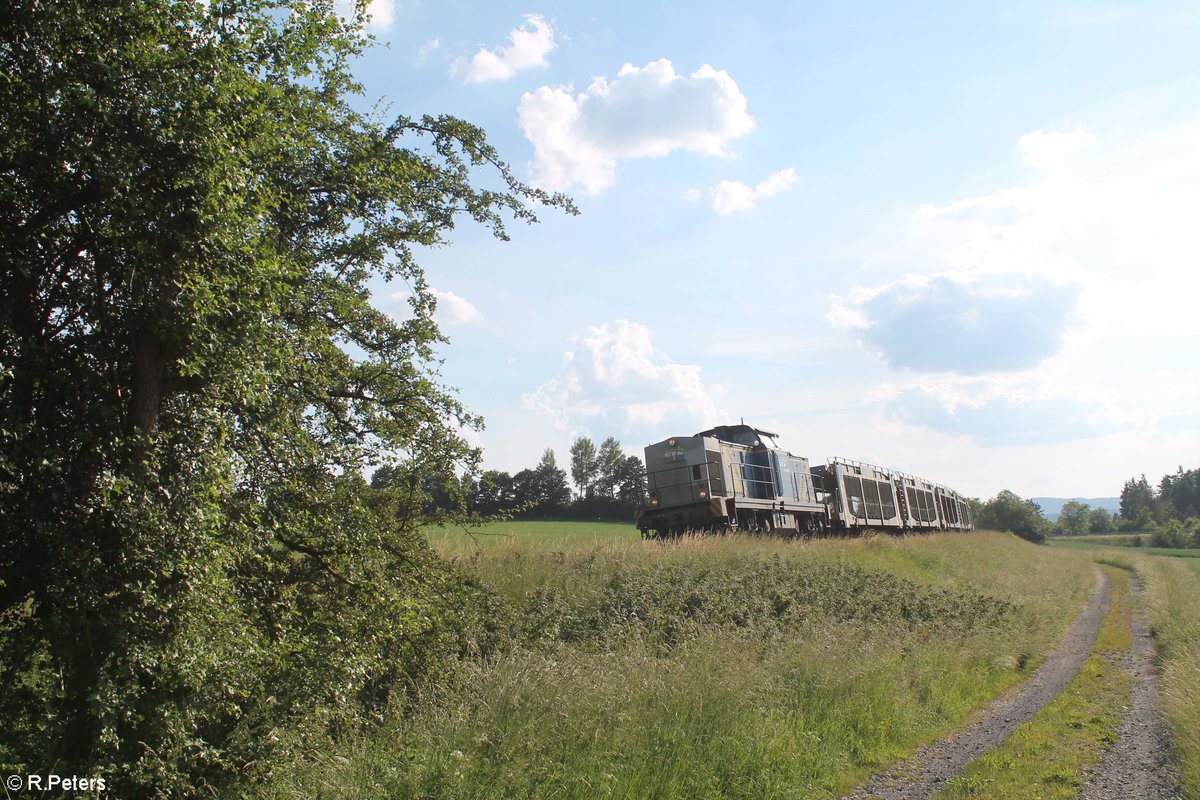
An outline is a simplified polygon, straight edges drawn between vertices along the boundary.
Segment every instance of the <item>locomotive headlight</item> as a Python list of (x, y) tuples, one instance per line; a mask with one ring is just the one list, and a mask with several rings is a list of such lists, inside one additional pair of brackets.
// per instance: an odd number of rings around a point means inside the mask
[(670, 438), (667, 442), (668, 446), (674, 447), (677, 443), (677, 439), (675, 438)]
[(658, 500), (656, 497), (652, 497), (651, 499), (650, 497), (650, 504), (655, 506), (658, 504)]
[(699, 493), (699, 497), (702, 498), (706, 498), (708, 497), (708, 493), (704, 490), (700, 490)]

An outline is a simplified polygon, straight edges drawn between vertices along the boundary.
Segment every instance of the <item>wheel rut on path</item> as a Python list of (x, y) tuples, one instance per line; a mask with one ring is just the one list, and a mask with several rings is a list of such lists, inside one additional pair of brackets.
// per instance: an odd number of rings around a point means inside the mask
[[(1162, 715), (1161, 695), (1153, 640), (1143, 611), (1137, 607), (1132, 618), (1132, 647), (1126, 658), (1126, 664), (1134, 679), (1131, 702), (1119, 727), (1117, 744), (1105, 753), (1089, 781), (1080, 792), (1078, 800), (1124, 800), (1129, 797), (1144, 800), (1171, 800), (1182, 796), (1171, 736)], [(1141, 594), (1141, 587), (1139, 581), (1134, 585), (1135, 598)]]
[[(872, 778), (843, 800), (913, 800), (929, 798), (973, 760), (994, 748), (1050, 701), (1070, 682), (1088, 656), (1097, 636), (1108, 605), (1110, 579), (1102, 572), (1098, 572), (1098, 583), (1083, 611), (1076, 618), (1068, 632), (1030, 679), (996, 699), (970, 724), (946, 739), (920, 750), (911, 758)], [(1122, 797), (1137, 796), (1123, 793)]]

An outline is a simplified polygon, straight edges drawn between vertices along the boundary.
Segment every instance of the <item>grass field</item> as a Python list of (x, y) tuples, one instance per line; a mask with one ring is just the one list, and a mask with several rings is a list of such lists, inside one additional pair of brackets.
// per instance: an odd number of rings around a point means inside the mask
[(1084, 541), (1044, 548), (995, 532), (789, 542), (767, 537), (712, 537), (668, 543), (643, 542), (631, 524), (511, 522), (472, 532), (437, 528), (426, 532), (432, 545), (491, 594), (497, 642), (483, 657), (466, 658), (452, 681), (435, 687), (410, 687), (417, 703), (358, 733), (342, 734), (320, 753), (301, 755), (258, 794), (264, 797), (393, 798), (833, 798), (948, 732), (1003, 689), (1029, 675), (1061, 635), (1094, 584), (1097, 562), (1117, 565), (1115, 603), (1095, 652), (1071, 689), (1002, 748), (954, 783), (952, 796), (985, 796), (999, 785), (1011, 796), (1073, 796), (1084, 770), (1111, 736), (1126, 687), (1106, 654), (1124, 646), (1129, 610), (1124, 574), (1137, 574), (1162, 658), (1165, 699), (1183, 763), (1186, 797), (1200, 798), (1200, 558), (1157, 558), (1146, 548), (1108, 548)]
[(632, 526), (579, 523), (509, 523), (473, 536), (445, 529), (428, 532), (435, 547), (492, 592), (497, 605), (497, 635), (505, 644), (482, 659), (467, 659), (453, 683), (426, 692), (416, 707), (362, 734), (342, 736), (322, 754), (301, 759), (262, 794), (275, 797), (766, 798), (833, 797), (948, 731), (1007, 686), (1029, 674), (1061, 634), (1094, 585), (1095, 568), (1089, 552), (1038, 547), (1008, 535), (980, 533), (797, 542), (745, 537), (710, 538), (663, 544), (641, 541)]
[(1108, 535), (1110, 536), (1066, 537), (1053, 537), (1047, 540), (1048, 545), (1055, 547), (1097, 551), (1117, 547), (1129, 549), (1141, 554), (1165, 556), (1183, 558), (1200, 558), (1200, 549), (1189, 548), (1183, 549), (1176, 548), (1136, 547), (1132, 546), (1132, 537), (1121, 535)]
[(451, 557), (467, 555), (483, 549), (514, 547), (553, 550), (575, 549), (581, 546), (604, 544), (630, 544), (641, 542), (640, 533), (632, 523), (600, 522), (571, 522), (528, 520), (494, 523), (475, 528), (432, 527), (426, 530), (426, 535), (432, 545), (445, 555)]

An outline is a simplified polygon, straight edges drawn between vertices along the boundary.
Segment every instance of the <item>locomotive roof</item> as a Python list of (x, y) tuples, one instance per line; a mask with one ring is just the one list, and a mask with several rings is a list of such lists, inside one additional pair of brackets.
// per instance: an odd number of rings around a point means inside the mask
[(736, 425), (721, 425), (695, 434), (695, 436), (710, 436), (726, 442), (741, 444), (747, 444), (747, 434), (767, 437), (773, 440), (778, 438), (778, 434), (765, 431), (743, 424)]

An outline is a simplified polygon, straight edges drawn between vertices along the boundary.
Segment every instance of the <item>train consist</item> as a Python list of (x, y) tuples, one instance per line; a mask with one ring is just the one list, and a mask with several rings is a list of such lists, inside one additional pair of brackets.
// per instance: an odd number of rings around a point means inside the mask
[(760, 531), (802, 535), (842, 534), (874, 529), (895, 532), (974, 529), (970, 506), (962, 495), (944, 486), (900, 472), (840, 458), (829, 458), (825, 465), (810, 466), (809, 460), (790, 453), (774, 444), (778, 435), (742, 424), (718, 426), (689, 437), (673, 437), (645, 448), (649, 504), (637, 514), (637, 525), (645, 538), (677, 536), (686, 532)]

